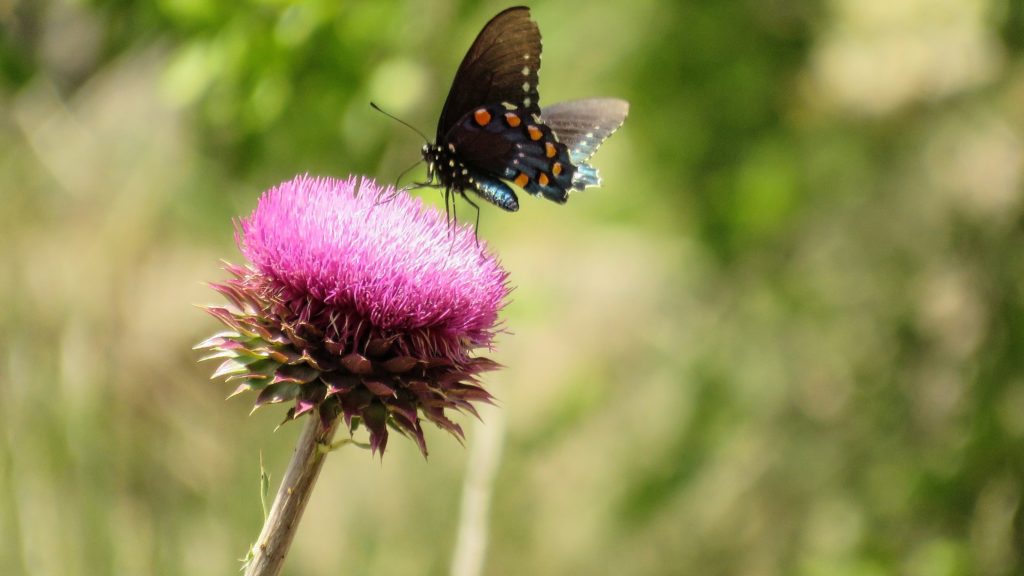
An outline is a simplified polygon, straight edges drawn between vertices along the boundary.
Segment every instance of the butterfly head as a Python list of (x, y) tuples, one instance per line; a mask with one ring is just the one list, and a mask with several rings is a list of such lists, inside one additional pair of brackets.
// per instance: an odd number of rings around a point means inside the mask
[(472, 183), (472, 179), (468, 176), (468, 171), (465, 166), (456, 156), (454, 147), (451, 143), (447, 145), (437, 144), (425, 144), (421, 150), (422, 157), (427, 164), (427, 182), (431, 185), (438, 185), (444, 188), (449, 188), (462, 191)]
[(428, 143), (425, 143), (421, 150), (422, 157), (427, 164), (427, 181), (430, 185), (434, 183), (436, 171), (436, 167), (439, 160), (437, 147)]

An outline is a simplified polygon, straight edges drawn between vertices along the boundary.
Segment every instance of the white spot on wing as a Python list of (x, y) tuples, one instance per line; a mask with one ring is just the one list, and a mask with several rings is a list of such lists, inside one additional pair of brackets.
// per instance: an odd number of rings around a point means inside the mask
[(523, 102), (524, 107), (528, 107), (527, 108), (531, 106), (531, 99), (530, 97), (526, 97)]
[(529, 82), (524, 82), (522, 86), (523, 91), (525, 92), (529, 92), (530, 90), (530, 86)]
[(529, 75), (530, 69), (528, 66), (524, 66), (521, 71), (521, 72), (523, 76), (527, 76)]

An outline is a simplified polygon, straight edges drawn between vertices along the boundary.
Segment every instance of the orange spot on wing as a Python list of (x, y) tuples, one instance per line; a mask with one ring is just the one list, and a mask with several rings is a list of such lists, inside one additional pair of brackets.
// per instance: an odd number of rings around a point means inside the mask
[(538, 183), (542, 186), (547, 186), (549, 182), (549, 178), (548, 177), (545, 173), (541, 172), (538, 177), (537, 179)]
[(478, 125), (483, 126), (487, 125), (491, 121), (492, 117), (490, 113), (486, 109), (482, 108), (478, 109), (474, 112), (474, 119)]
[(556, 148), (552, 142), (546, 142), (545, 145), (546, 155), (548, 158), (552, 158), (556, 156), (557, 152)]
[(505, 118), (507, 123), (510, 127), (518, 127), (521, 123), (521, 119), (517, 114), (509, 112), (505, 114)]
[(541, 139), (543, 135), (542, 131), (537, 126), (533, 125), (529, 125), (527, 128), (529, 136), (532, 140), (536, 141)]
[(555, 162), (552, 167), (552, 172), (555, 176), (559, 176), (562, 172), (563, 168), (562, 169), (562, 164), (558, 162)]
[(522, 188), (526, 186), (529, 181), (529, 177), (524, 173), (520, 172), (518, 176), (515, 178), (514, 183), (518, 186)]

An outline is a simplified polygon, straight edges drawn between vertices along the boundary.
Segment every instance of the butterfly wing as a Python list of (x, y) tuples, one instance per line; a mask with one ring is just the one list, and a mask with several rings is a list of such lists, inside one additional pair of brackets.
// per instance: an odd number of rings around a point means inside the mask
[(628, 114), (629, 104), (624, 100), (612, 98), (594, 98), (562, 102), (545, 107), (541, 113), (542, 120), (555, 132), (561, 142), (569, 146), (571, 159), (575, 162), (584, 162), (592, 156), (603, 142), (621, 126)]
[(570, 159), (576, 166), (577, 170), (573, 176), (572, 187), (581, 190), (589, 186), (596, 186), (600, 184), (599, 172), (586, 162), (596, 151), (604, 141), (622, 125), (628, 113), (629, 105), (625, 100), (610, 98), (595, 98), (563, 102), (545, 107), (542, 111), (542, 119), (556, 134), (560, 142), (568, 146)]
[(479, 108), (467, 116), (446, 135), (446, 142), (459, 156), (450, 168), (456, 170), (465, 169), (467, 177), (472, 176), (477, 179), (487, 175), (511, 181), (533, 195), (540, 195), (560, 203), (568, 201), (568, 191), (573, 185), (575, 167), (569, 156), (569, 149), (557, 140), (550, 127), (532, 118), (533, 114), (523, 109), (512, 110), (500, 105)]
[(476, 107), (507, 102), (534, 114), (539, 114), (538, 77), (541, 52), (541, 39), (538, 25), (530, 19), (529, 8), (521, 6), (504, 10), (489, 21), (478, 35), (458, 68), (440, 117), (437, 132), (437, 141), (442, 141), (451, 129), (468, 113)]
[(461, 192), (470, 188), (487, 200), (509, 211), (519, 208), (515, 193), (502, 180), (515, 184), (530, 193), (561, 203), (566, 202), (570, 191), (600, 184), (597, 170), (585, 163), (605, 139), (622, 124), (628, 112), (628, 103), (615, 99), (590, 99), (562, 103), (540, 110), (538, 84), (541, 50), (540, 32), (527, 7), (508, 8), (490, 20), (474, 41), (457, 71), (440, 116), (435, 144), (425, 148), (424, 157), (438, 170), (441, 186)]

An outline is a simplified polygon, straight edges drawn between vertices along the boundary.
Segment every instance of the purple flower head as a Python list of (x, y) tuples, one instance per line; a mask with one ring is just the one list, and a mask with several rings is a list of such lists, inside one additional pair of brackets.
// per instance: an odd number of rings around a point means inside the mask
[(451, 226), (439, 211), (424, 206), (421, 201), (372, 182), (301, 176), (266, 191), (252, 214), (240, 222), (236, 240), (252, 267), (227, 266), (235, 278), (212, 286), (232, 301), (232, 306), (207, 309), (232, 329), (199, 345), (225, 361), (214, 375), (241, 382), (236, 392), (258, 390), (257, 405), (294, 401), (288, 420), (316, 410), (324, 421), (342, 415), (352, 432), (361, 424), (369, 430), (371, 449), (384, 452), (389, 426), (415, 439), (426, 455), (420, 415), (461, 438), (462, 429), (445, 415), (447, 408), (474, 412), (472, 401), (490, 401), (490, 396), (479, 384), (476, 375), (497, 366), (489, 360), (472, 356), (475, 348), (490, 347), (497, 327), (498, 313), (508, 296), (507, 271), (477, 243), (472, 228)]
[[(379, 330), (405, 334), (424, 333), (457, 350), (462, 339), (467, 339), (475, 346), (489, 346), (499, 310), (507, 294), (506, 273), (494, 258), (484, 255), (469, 227), (452, 228), (436, 210), (427, 209), (418, 198), (383, 189), (374, 182), (363, 180), (356, 195), (356, 177), (345, 180), (301, 176), (273, 188), (262, 196), (255, 211), (241, 223), (240, 248), (257, 269), (280, 284), (292, 296), (306, 296), (341, 312), (358, 316)], [(381, 203), (380, 198), (392, 196), (390, 201)]]

